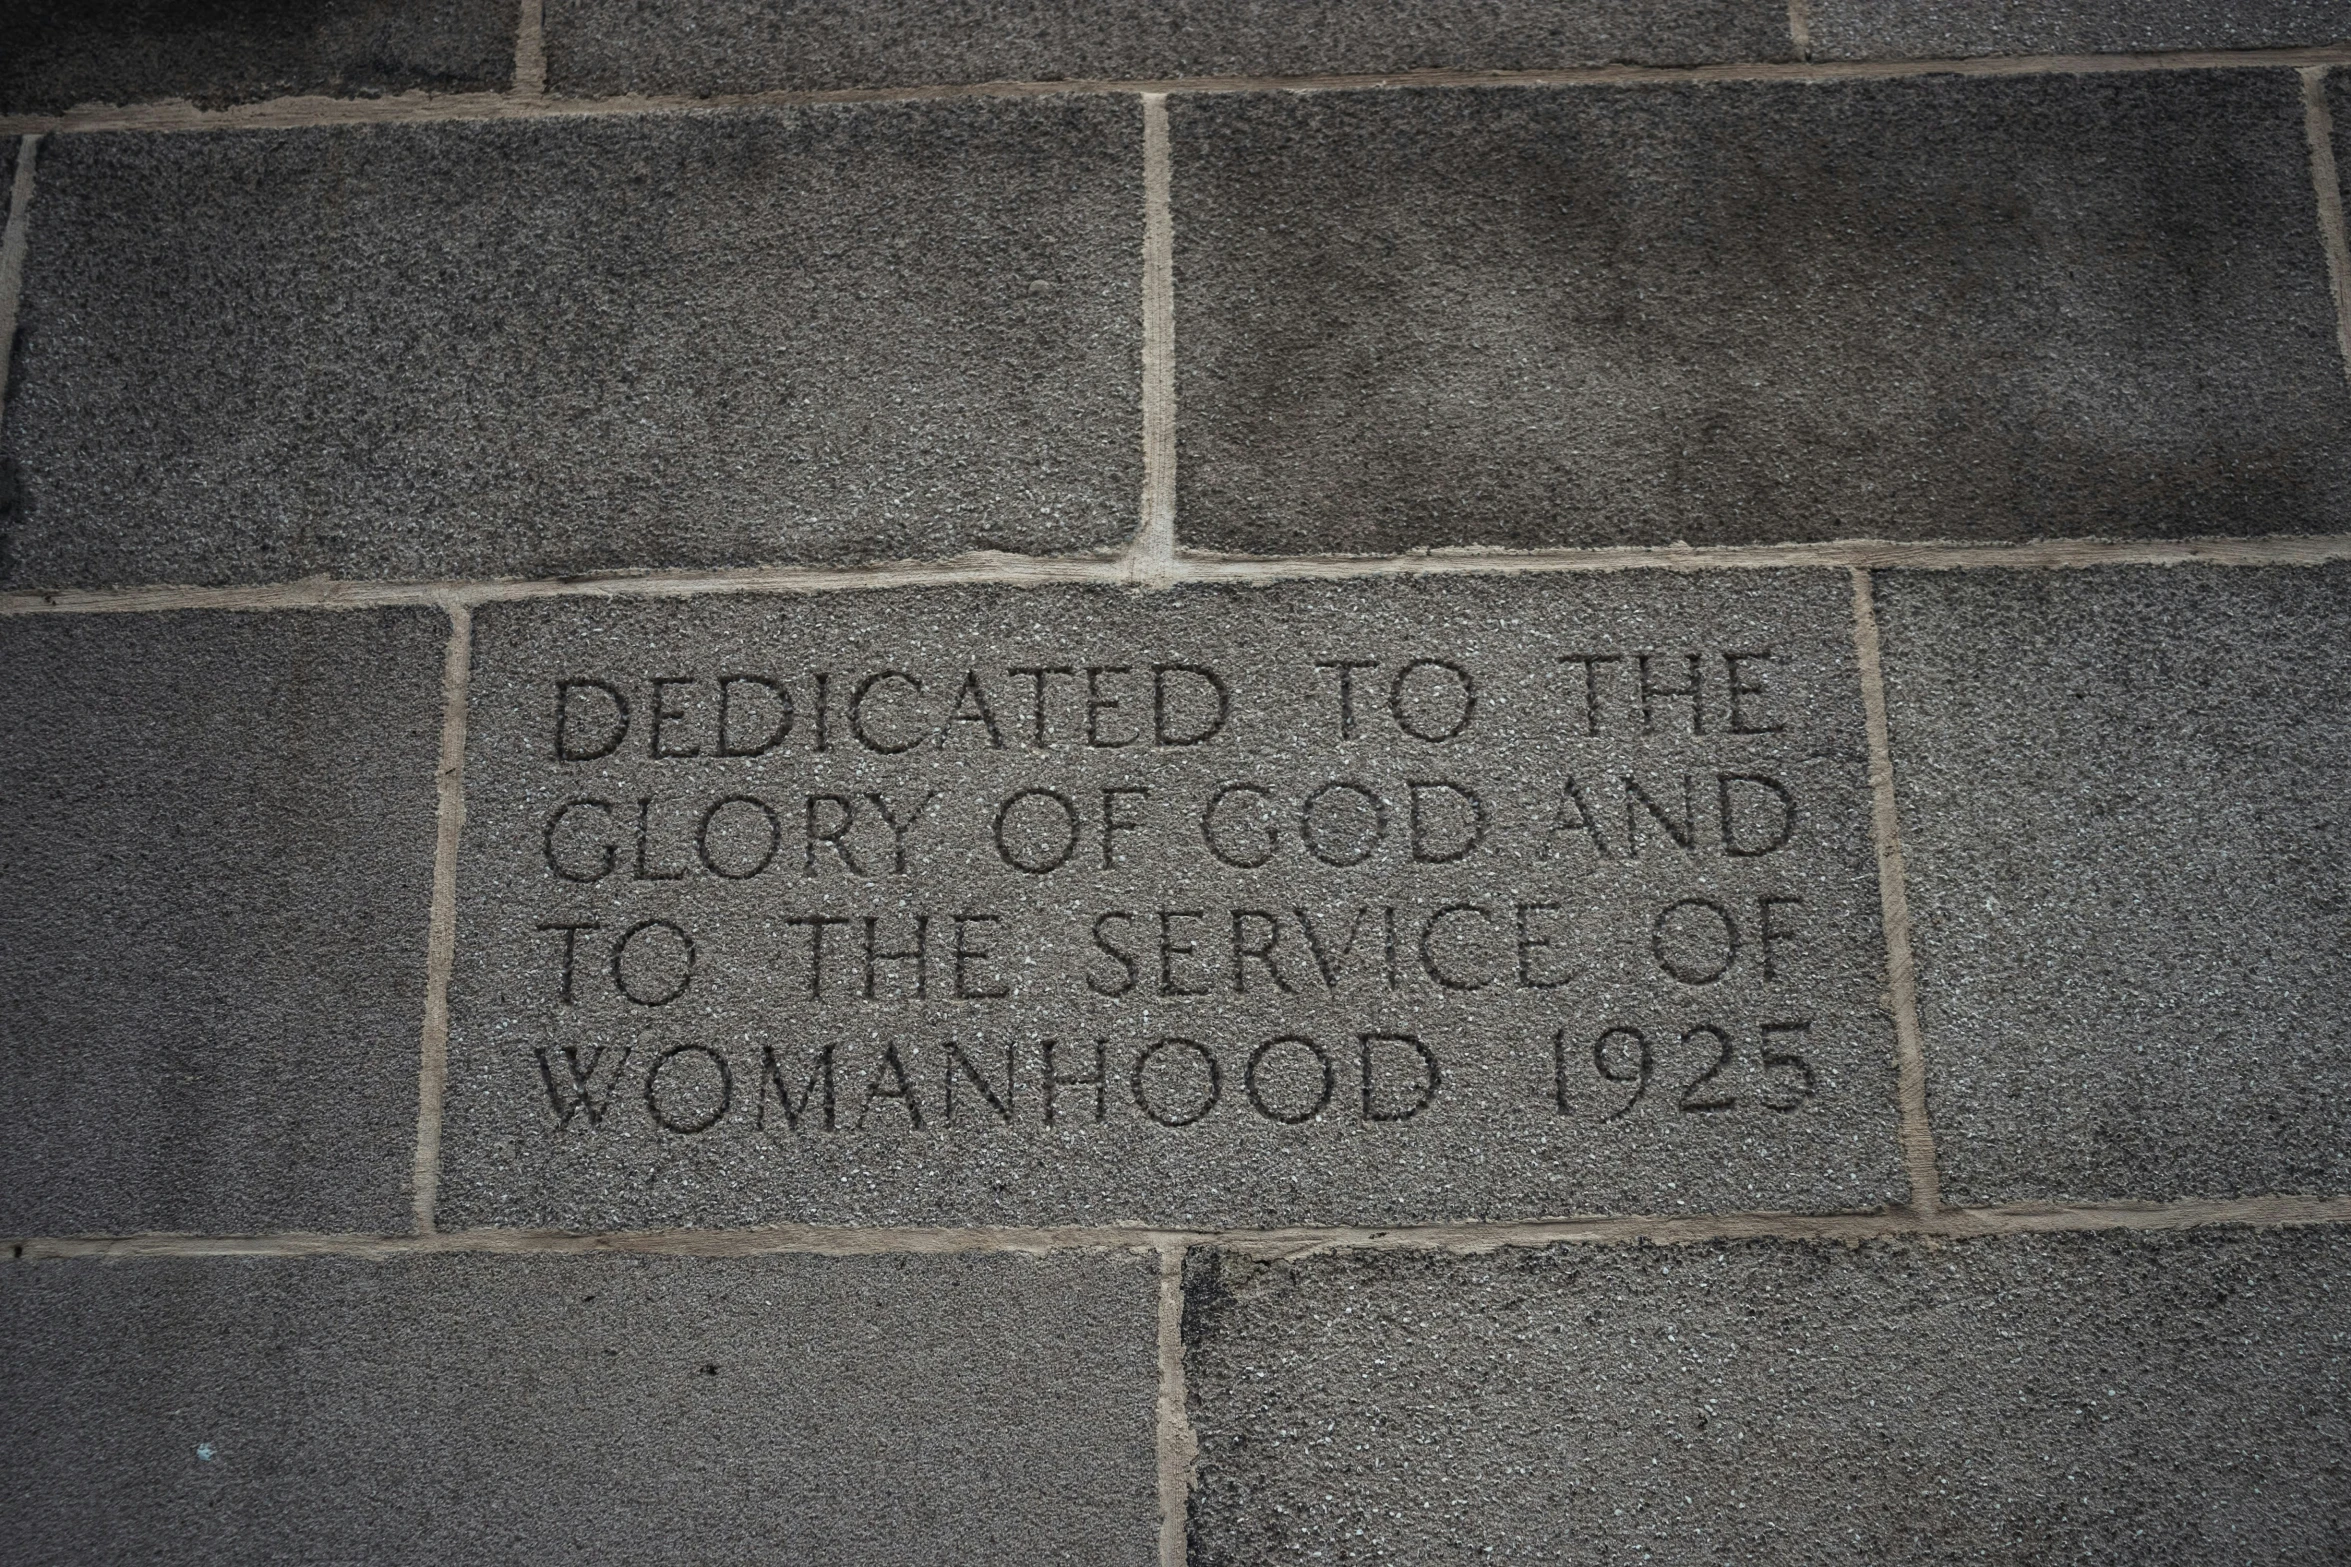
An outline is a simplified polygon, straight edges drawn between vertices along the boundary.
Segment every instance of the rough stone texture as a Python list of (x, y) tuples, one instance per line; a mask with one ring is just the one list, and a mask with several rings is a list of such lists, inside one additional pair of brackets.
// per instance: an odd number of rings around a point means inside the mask
[(1435, 545), (2327, 531), (2351, 518), (2351, 411), (2313, 211), (2298, 78), (2281, 72), (1711, 85), (1629, 91), (1475, 90), (1178, 98), (1172, 102), (1181, 452), (1179, 534), (1190, 545), (1268, 553)]
[(407, 1227), (433, 841), (440, 670), (448, 623), (434, 612), (0, 618), (0, 658), (14, 692), (0, 721), (0, 795), (10, 802), (9, 852), (0, 859), (0, 1051), (9, 1091), (0, 1101), (0, 1235)]
[(620, 568), (895, 558), (989, 548), (1051, 552), (1120, 543), (1132, 530), (1139, 487), (1140, 110), (1130, 98), (882, 105), (212, 135), (59, 137), (43, 147), (6, 448), (23, 492), (5, 580), (12, 585), (370, 576), (538, 575)]
[(2351, 1535), (2351, 1481), (2345, 1469), (2351, 1306), (2343, 1282), (2351, 1248), (2340, 1231), (2088, 1235), (1865, 1249), (1777, 1244), (1502, 1252), (1486, 1258), (1359, 1252), (1264, 1264), (1207, 1254), (1195, 1260), (1186, 1300), (1187, 1384), (1202, 1451), (1191, 1517), (1193, 1567), (1294, 1560), (1430, 1563), (1517, 1560), (1568, 1563), (2335, 1562)]
[(1147, 1260), (1063, 1257), (221, 1259), (0, 1267), (0, 1359), (10, 1391), (0, 1421), (15, 1452), (0, 1493), (14, 1563), (336, 1561), (947, 1563), (1148, 1563), (1153, 1559), (1156, 1270)]
[(1621, 62), (1657, 65), (1791, 57), (1786, 11), (1780, 0), (1655, 0), (1632, 7), (1599, 1), (1399, 0), (1266, 5), (1230, 0), (1072, 5), (1063, 0), (956, 0), (950, 4), (880, 6), (845, 0), (685, 0), (548, 0), (546, 19), (550, 89), (570, 93), (719, 93), (779, 89), (828, 89), (984, 81), (1374, 73), (1429, 69), (1526, 70)]
[(511, 83), (518, 9), (512, 0), (100, 0), (15, 0), (0, 12), (0, 113), (49, 113), (88, 103), (124, 104), (157, 99), (190, 99), (205, 107), (291, 95), (374, 96), (408, 90), (501, 91)]
[(2326, 73), (2324, 88), (2332, 124), (2339, 188), (2346, 192), (2346, 203), (2351, 205), (2351, 160), (2351, 125), (2351, 72), (2338, 68)]
[(1811, 58), (1956, 57), (1985, 55), (2274, 48), (2351, 42), (2351, 5), (2342, 0), (2173, 0), (2152, 4), (2145, 0), (1807, 0)]
[[(1847, 577), (1818, 572), (1102, 590), (975, 588), (796, 598), (495, 605), (478, 614), (441, 1211), (446, 1223), (579, 1227), (774, 1222), (1384, 1222), (1611, 1211), (1869, 1207), (1900, 1197), (1883, 962)], [(1152, 667), (1210, 666), (1231, 692), (1227, 726), (1196, 745), (1106, 744), (1152, 731)], [(1477, 683), (1476, 709), (1457, 739), (1410, 739), (1388, 706), (1397, 675), (1420, 659), (1450, 659)], [(795, 722), (764, 757), (719, 757), (717, 678), (761, 675), (791, 695)], [(1404, 684), (1404, 721), (1435, 737), (1461, 719), (1458, 680), (1432, 664)], [(739, 752), (771, 739), (781, 708), (760, 686), (737, 682), (728, 733)], [(1169, 737), (1206, 730), (1216, 707), (1202, 676), (1167, 675)], [(1648, 734), (1636, 703), (1642, 652), (1653, 688), (1686, 685), (1697, 656), (1704, 732), (1692, 735), (1689, 699), (1654, 694)], [(1362, 1034), (1415, 1035), (1437, 1060), (1437, 1093), (1410, 1044), (1374, 1042), (1371, 1118), (1365, 1116)], [(1336, 673), (1315, 664), (1360, 659), (1356, 738), (1343, 739)], [(1628, 773), (1692, 836), (1686, 852), (1622, 785)], [(1379, 798), (1336, 792), (1314, 806), (1315, 857), (1302, 841), (1301, 806), (1333, 779)], [(1772, 652), (1738, 664), (1743, 733), (1733, 733), (1725, 653)], [(1211, 826), (1226, 864), (1204, 842), (1203, 813), (1228, 782), (1269, 791), (1228, 796)], [(1044, 1041), (1061, 1077), (1107, 1075), (1044, 1100)], [(626, 739), (614, 739), (615, 709), (587, 681), (607, 681), (631, 706)], [(915, 961), (865, 957), (915, 949), (915, 916), (929, 917), (918, 999)], [(1122, 670), (1096, 678), (1095, 747), (1083, 744), (1088, 667)], [(1489, 824), (1480, 838), (1445, 781), (1478, 795)], [(1572, 776), (1610, 856), (1602, 859), (1565, 790)], [(1760, 773), (1788, 792), (1797, 816), (1780, 850), (1780, 811)], [(1574, 654), (1598, 654), (1596, 719)], [(821, 998), (810, 993), (815, 929), (827, 931)], [(1123, 825), (1104, 868), (1105, 790)], [(903, 874), (877, 797), (906, 829)], [(1005, 1106), (993, 1111), (949, 1042)]]
[(1935, 1132), (1948, 1196), (1964, 1201), (2342, 1191), (2351, 1184), (2351, 1067), (2338, 1043), (2351, 1019), (2351, 857), (2346, 854), (2346, 765), (2351, 763), (2351, 566), (2318, 568), (1880, 574), (1878, 596)]

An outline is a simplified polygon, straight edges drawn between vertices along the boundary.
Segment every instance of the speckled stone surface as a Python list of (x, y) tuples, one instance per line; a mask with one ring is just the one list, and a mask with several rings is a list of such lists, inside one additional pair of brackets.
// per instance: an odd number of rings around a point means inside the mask
[(2351, 40), (2351, 7), (2342, 0), (2176, 0), (2151, 4), (2144, 0), (1806, 0), (1810, 59), (1832, 59), (2262, 49), (2340, 44)]
[(57, 136), (43, 148), (4, 444), (20, 491), (4, 586), (375, 577), (540, 576), (613, 569), (892, 559), (991, 548), (1051, 553), (1122, 544), (1135, 526), (1139, 452), (1140, 111), (1131, 98), (873, 105), (223, 134)]
[(2326, 73), (2323, 84), (2333, 130), (2333, 148), (2336, 160), (2339, 190), (2351, 194), (2351, 75), (2339, 68)]
[(1305, 76), (1437, 69), (1528, 70), (1614, 63), (1674, 65), (1741, 59), (1788, 59), (1793, 50), (1780, 0), (1651, 0), (1635, 6), (1596, 0), (1315, 0), (1266, 5), (1246, 0), (1119, 0), (1075, 6), (1056, 0), (964, 0), (916, 5), (819, 0), (547, 0), (546, 39), (550, 89), (560, 93), (716, 93), (1083, 78), (1121, 80), (1260, 75)]
[(1845, 573), (1793, 572), (1123, 590), (959, 589), (803, 598), (495, 605), (477, 613), (442, 1205), (444, 1223), (579, 1228), (763, 1223), (1377, 1223), (1608, 1211), (1865, 1208), (1901, 1198), (1865, 752)]
[(1264, 555), (1420, 547), (2334, 531), (2351, 522), (2351, 406), (2314, 218), (2300, 80), (2281, 70), (1489, 91), (1201, 95), (1170, 100), (1178, 334), (1179, 537), (1191, 546)]
[(1102, 1563), (1144, 1567), (1153, 1561), (1156, 1265), (1130, 1256), (800, 1257), (572, 1257), (248, 1258), (0, 1265), (0, 1361), (9, 1389), (0, 1424), (15, 1455), (0, 1488), (13, 1563), (336, 1561), (654, 1562), (783, 1560), (814, 1564)]
[(0, 113), (59, 111), (83, 104), (123, 104), (183, 98), (204, 107), (293, 95), (378, 96), (406, 91), (471, 92), (503, 90), (511, 81), (519, 7), (510, 0), (15, 0), (0, 12)]
[(0, 881), (0, 1234), (402, 1229), (409, 1223), (446, 617), (417, 611), (0, 617), (0, 660), (14, 693), (0, 716), (0, 786), (11, 818)]
[(2351, 1486), (2341, 1454), (2351, 1410), (2351, 1241), (2340, 1231), (2207, 1231), (2189, 1235), (2077, 1235), (1858, 1248), (1774, 1243), (1507, 1251), (1478, 1257), (1401, 1253), (1328, 1254), (1269, 1264), (1200, 1253), (1188, 1273), (1185, 1371), (1200, 1454), (1189, 1519), (1192, 1567), (1298, 1560), (1427, 1564), (1507, 1560), (1569, 1563), (2332, 1562), (2351, 1533)]
[(2155, 568), (2056, 572), (1880, 573), (1877, 592), (1934, 1124), (1947, 1197), (1968, 1202), (2340, 1191), (2351, 1184), (2351, 1072), (2337, 1043), (2351, 1017), (2351, 862), (2344, 847), (2351, 740), (2351, 566), (2272, 569)]

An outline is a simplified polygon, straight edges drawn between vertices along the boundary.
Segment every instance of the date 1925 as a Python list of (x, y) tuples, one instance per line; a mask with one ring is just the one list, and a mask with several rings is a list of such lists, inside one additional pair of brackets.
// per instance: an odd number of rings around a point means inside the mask
[[(1585, 1038), (1563, 1026), (1553, 1038), (1554, 1097), (1560, 1115), (1598, 1115), (1603, 1122), (1623, 1119), (1647, 1101), (1687, 1114), (1728, 1113), (1751, 1107), (1782, 1115), (1794, 1113), (1815, 1096), (1820, 1083), (1811, 1062), (1788, 1046), (1801, 1042), (1813, 1027), (1812, 1019), (1766, 1022), (1737, 1032), (1711, 1023), (1698, 1023), (1675, 1034), (1669, 1029), (1656, 1035), (1637, 1027), (1617, 1023)], [(1650, 1098), (1663, 1076), (1662, 1094)]]

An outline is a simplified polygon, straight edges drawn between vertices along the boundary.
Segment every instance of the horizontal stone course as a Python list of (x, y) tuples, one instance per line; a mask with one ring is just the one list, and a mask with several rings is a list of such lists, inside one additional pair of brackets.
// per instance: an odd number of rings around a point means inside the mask
[(2338, 0), (2228, 0), (2220, 5), (2193, 0), (1950, 0), (1932, 5), (1913, 0), (1806, 0), (1810, 59), (1844, 59), (2259, 49), (2351, 43), (2351, 7)]
[(11, 1561), (710, 1561), (787, 1560), (797, 1563), (1150, 1563), (1153, 1559), (1156, 1266), (1148, 1257), (943, 1257), (221, 1259), (0, 1266), (0, 1361), (9, 1389), (0, 1427), (19, 1456), (0, 1484)]
[(2336, 1043), (2351, 1020), (2344, 770), (2351, 765), (2351, 566), (2285, 569), (2149, 568), (2059, 572), (1879, 573), (1876, 590), (1934, 1126), (1947, 1198), (1964, 1202), (2340, 1192), (2351, 1186), (2351, 1069)]
[(2340, 1457), (2351, 1383), (2351, 1237), (2329, 1231), (2077, 1235), (1858, 1248), (1775, 1243), (1502, 1251), (1475, 1257), (1395, 1252), (1326, 1254), (1270, 1263), (1197, 1252), (1187, 1274), (1186, 1377), (1200, 1453), (1189, 1521), (1192, 1567), (1302, 1559), (1426, 1564), (1499, 1560), (1866, 1563), (2093, 1560), (2120, 1564), (2332, 1561), (2351, 1522), (2351, 1485)]
[(14, 691), (0, 719), (0, 786), (12, 819), (0, 879), (0, 1234), (405, 1230), (410, 1216), (446, 618), (430, 611), (0, 618), (0, 659)]
[(123, 104), (182, 98), (206, 107), (292, 95), (374, 96), (418, 89), (447, 92), (503, 90), (511, 81), (519, 7), (511, 0), (157, 0), (21, 0), (0, 12), (0, 114), (52, 112), (92, 103)]
[(1785, 7), (1776, 0), (1648, 0), (1632, 6), (1593, 1), (1397, 0), (1260, 5), (1228, 0), (1072, 5), (1055, 0), (879, 6), (846, 0), (806, 0), (780, 5), (754, 0), (547, 0), (546, 39), (550, 91), (579, 94), (733, 93), (777, 89), (844, 89), (1010, 80), (1109, 79), (1377, 73), (1432, 69), (1523, 70), (1615, 63), (1674, 65), (1740, 59), (1787, 59), (1792, 52)]
[(103, 134), (51, 138), (42, 151), (4, 449), (19, 491), (3, 585), (535, 576), (636, 568), (863, 561), (996, 549), (1047, 553), (1119, 545), (1133, 529), (1140, 483), (1138, 371), (1141, 114), (1132, 98), (890, 105), (163, 136)]
[(1869, 1208), (1903, 1197), (1849, 581), (1841, 571), (1116, 590), (968, 588), (807, 597), (493, 605), (477, 613), (441, 1213), (444, 1224), (587, 1228), (768, 1223), (1387, 1223), (1574, 1213)]
[(1170, 100), (1178, 336), (1179, 539), (1191, 547), (1268, 554), (1466, 545), (1708, 544), (1826, 538), (1971, 539), (2335, 531), (2351, 516), (2351, 409), (2310, 186), (2300, 82), (2290, 71), (1596, 88), (1184, 96)]

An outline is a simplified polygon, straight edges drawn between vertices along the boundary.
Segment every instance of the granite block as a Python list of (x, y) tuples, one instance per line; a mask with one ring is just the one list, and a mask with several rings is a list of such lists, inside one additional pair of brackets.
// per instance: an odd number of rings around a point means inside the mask
[(0, 1423), (17, 1455), (0, 1487), (10, 1559), (20, 1563), (357, 1561), (939, 1563), (1149, 1563), (1153, 1560), (1156, 1267), (1148, 1258), (1063, 1255), (675, 1258), (465, 1256), (28, 1263), (0, 1267), (0, 1360), (10, 1392)]
[(2332, 140), (2337, 169), (2338, 190), (2346, 193), (2346, 200), (2351, 202), (2351, 74), (2339, 68), (2327, 72), (2323, 79), (2324, 98), (2333, 132)]
[(205, 108), (292, 95), (371, 97), (420, 89), (444, 92), (504, 90), (512, 80), (518, 7), (510, 0), (74, 0), (17, 0), (0, 11), (0, 114), (55, 112), (90, 103), (125, 104), (164, 99), (190, 100)]
[(846, 595), (492, 605), (477, 615), (441, 1210), (445, 1224), (590, 1228), (790, 1222), (1223, 1225), (1414, 1222), (1588, 1212), (1867, 1208), (1903, 1199), (1849, 581), (1840, 571), (1113, 589), (972, 587)]
[(837, 0), (683, 0), (548, 0), (546, 30), (550, 90), (578, 94), (734, 93), (778, 89), (842, 89), (1011, 80), (1157, 80), (1188, 77), (1301, 76), (1430, 70), (1536, 70), (1613, 63), (1664, 65), (1791, 57), (1785, 9), (1773, 0), (1653, 0), (1635, 7), (1590, 0), (1385, 0), (1376, 4), (1256, 4), (1246, 0), (1121, 1), (1079, 6), (1056, 0), (958, 0), (951, 4), (879, 5)]
[(1462, 545), (1704, 544), (1858, 537), (1974, 539), (2333, 531), (2351, 517), (2351, 408), (2310, 189), (2299, 79), (2286, 70), (1589, 88), (1202, 96), (1171, 101), (1178, 336), (1179, 538), (1192, 547), (1270, 554)]
[(1947, 1198), (1971, 1202), (2343, 1191), (2351, 1186), (2351, 1069), (2337, 1043), (2351, 1019), (2351, 860), (2345, 848), (2351, 742), (2351, 566), (2269, 569), (2149, 568), (2059, 572), (1880, 573), (1877, 594), (1934, 1126)]
[(1131, 99), (1057, 99), (866, 105), (235, 133), (59, 137), (43, 148), (5, 448), (22, 492), (4, 579), (9, 586), (344, 577), (540, 576), (638, 568), (861, 561), (993, 549), (1046, 552), (1116, 546), (1132, 531), (1139, 488), (1140, 111)]
[(0, 1234), (404, 1230), (409, 1222), (446, 618), (428, 611), (14, 617), (0, 619), (0, 658), (15, 691), (0, 720), (0, 791), (11, 803), (10, 853), (0, 859), (0, 1049), (10, 1090), (0, 1101)]
[(2259, 49), (2351, 43), (2351, 5), (2342, 0), (2229, 0), (2225, 5), (2186, 0), (1956, 0), (1808, 0), (1809, 59), (1844, 59)]
[(1773, 1243), (1507, 1251), (1472, 1257), (1399, 1252), (1315, 1255), (1276, 1263), (1197, 1253), (1187, 1283), (1185, 1376), (1201, 1450), (1190, 1515), (1192, 1567), (1295, 1560), (1421, 1564), (1493, 1561), (1868, 1564), (1981, 1562), (2316, 1563), (2338, 1561), (2351, 1534), (2351, 1298), (2343, 1283), (2351, 1249), (2342, 1231), (2103, 1234), (1859, 1248)]

